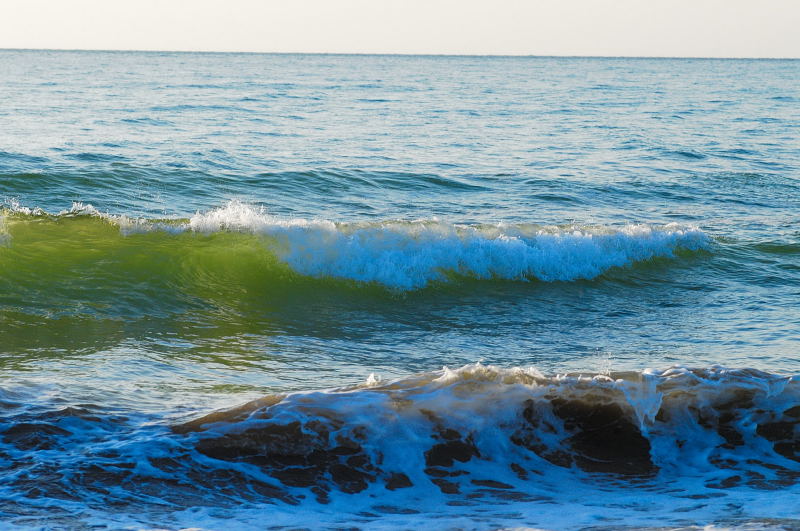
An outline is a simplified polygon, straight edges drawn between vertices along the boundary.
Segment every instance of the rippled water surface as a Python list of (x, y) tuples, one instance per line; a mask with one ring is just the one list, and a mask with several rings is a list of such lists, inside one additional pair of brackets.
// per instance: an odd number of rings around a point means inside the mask
[(799, 61), (372, 56), (0, 51), (0, 522), (24, 528), (143, 527), (262, 528), (266, 514), (276, 526), (417, 528), (434, 520), (443, 528), (631, 526), (800, 526), (795, 500), (800, 491), (800, 68)]

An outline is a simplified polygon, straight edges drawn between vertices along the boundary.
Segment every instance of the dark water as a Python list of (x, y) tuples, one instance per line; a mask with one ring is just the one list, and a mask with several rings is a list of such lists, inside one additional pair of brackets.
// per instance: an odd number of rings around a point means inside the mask
[(800, 527), (800, 356), (800, 65), (799, 61), (510, 58), (0, 51), (0, 526), (28, 528), (261, 528), (273, 526), (495, 529), (503, 527), (571, 528), (629, 526), (781, 528)]

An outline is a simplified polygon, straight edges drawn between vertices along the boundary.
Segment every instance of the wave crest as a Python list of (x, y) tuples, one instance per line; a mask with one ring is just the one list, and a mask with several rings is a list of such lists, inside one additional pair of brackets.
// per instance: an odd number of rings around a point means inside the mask
[(473, 226), (446, 223), (436, 220), (423, 221), (339, 224), (328, 221), (280, 220), (241, 203), (230, 203), (225, 207), (192, 217), (187, 226), (192, 230), (202, 232), (226, 230), (249, 231), (267, 235), (279, 241), (278, 256), (296, 270), (304, 275), (336, 277), (365, 282), (376, 282), (392, 288), (404, 290), (421, 288), (433, 281), (442, 281), (452, 274), (484, 279), (567, 281), (593, 278), (610, 269), (657, 257), (672, 257), (677, 249), (697, 250), (708, 247), (709, 237), (697, 228), (683, 228), (675, 224), (659, 227), (644, 225), (627, 225), (619, 228), (578, 226), (556, 227), (504, 224)]

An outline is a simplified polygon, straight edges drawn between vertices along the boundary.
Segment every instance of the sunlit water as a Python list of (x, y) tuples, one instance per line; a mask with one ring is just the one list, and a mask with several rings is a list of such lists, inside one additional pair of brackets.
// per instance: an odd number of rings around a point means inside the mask
[(311, 527), (464, 528), (621, 526), (800, 527), (800, 248), (800, 65), (797, 61), (508, 58), (0, 51), (0, 527), (218, 528)]

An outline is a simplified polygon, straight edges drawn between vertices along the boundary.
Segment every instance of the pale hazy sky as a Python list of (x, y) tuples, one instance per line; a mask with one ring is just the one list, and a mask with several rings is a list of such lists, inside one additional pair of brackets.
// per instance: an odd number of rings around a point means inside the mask
[(800, 57), (800, 0), (314, 0), (0, 0), (0, 48), (110, 49), (299, 52), (566, 55), (746, 57)]

